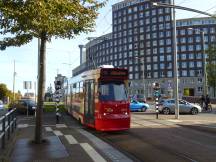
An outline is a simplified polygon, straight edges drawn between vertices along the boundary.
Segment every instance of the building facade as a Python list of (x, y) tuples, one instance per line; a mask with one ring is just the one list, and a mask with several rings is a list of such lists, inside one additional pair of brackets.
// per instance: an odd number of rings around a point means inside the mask
[[(130, 94), (145, 94), (146, 97), (151, 97), (153, 92), (152, 85), (153, 82), (158, 82), (161, 86), (161, 93), (165, 96), (173, 97), (174, 81), (174, 62), (173, 39), (172, 16), (170, 8), (152, 6), (150, 0), (125, 0), (112, 6), (112, 16), (113, 32), (95, 39), (86, 44), (86, 61), (83, 66), (85, 65), (85, 70), (92, 69), (101, 65), (108, 64), (114, 65), (114, 67), (126, 68), (129, 70), (130, 88)], [(176, 24), (177, 40), (179, 91), (180, 98), (182, 96), (200, 96), (203, 92), (203, 83), (204, 77), (203, 73), (204, 69), (204, 49), (207, 49), (209, 44), (215, 43), (216, 19), (205, 17), (203, 18), (193, 18), (178, 20)], [(203, 30), (205, 39), (204, 42), (205, 46), (204, 47), (201, 32)], [(170, 0), (161, 0), (157, 2), (170, 3)], [(77, 67), (76, 74), (80, 72)]]

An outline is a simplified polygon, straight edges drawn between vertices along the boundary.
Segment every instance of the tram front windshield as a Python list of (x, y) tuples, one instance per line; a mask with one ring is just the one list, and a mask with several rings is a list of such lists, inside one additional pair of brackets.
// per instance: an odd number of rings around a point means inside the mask
[(115, 81), (109, 82), (111, 81), (107, 82), (103, 81), (101, 83), (100, 81), (99, 88), (99, 97), (100, 101), (126, 101), (127, 99), (127, 93), (125, 85), (126, 84), (122, 81)]

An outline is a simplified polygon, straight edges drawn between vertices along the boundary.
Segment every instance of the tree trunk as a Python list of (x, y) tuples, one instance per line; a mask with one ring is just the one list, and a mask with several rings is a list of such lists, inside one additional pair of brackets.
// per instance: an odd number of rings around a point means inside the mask
[(42, 129), (43, 105), (45, 90), (45, 86), (46, 74), (45, 70), (46, 66), (46, 40), (47, 42), (46, 34), (44, 31), (41, 35), (41, 40), (40, 53), (38, 61), (38, 81), (38, 92), (37, 101), (36, 118), (35, 136), (35, 142), (39, 144), (40, 143), (42, 142)]

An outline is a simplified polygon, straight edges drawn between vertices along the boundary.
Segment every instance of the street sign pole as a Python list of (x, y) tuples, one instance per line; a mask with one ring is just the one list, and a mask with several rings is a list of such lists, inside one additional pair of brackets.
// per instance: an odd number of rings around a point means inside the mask
[(153, 86), (152, 84), (154, 91), (155, 105), (156, 119), (160, 118), (159, 117), (159, 105), (160, 91), (159, 92), (160, 87), (159, 83), (153, 83)]

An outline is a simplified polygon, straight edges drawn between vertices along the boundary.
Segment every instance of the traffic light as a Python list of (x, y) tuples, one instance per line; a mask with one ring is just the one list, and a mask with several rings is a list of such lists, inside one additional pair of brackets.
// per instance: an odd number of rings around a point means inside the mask
[(160, 84), (156, 82), (152, 83), (152, 86), (154, 90), (159, 90), (160, 88)]
[(61, 89), (61, 81), (56, 81), (55, 84), (55, 90), (57, 90)]

